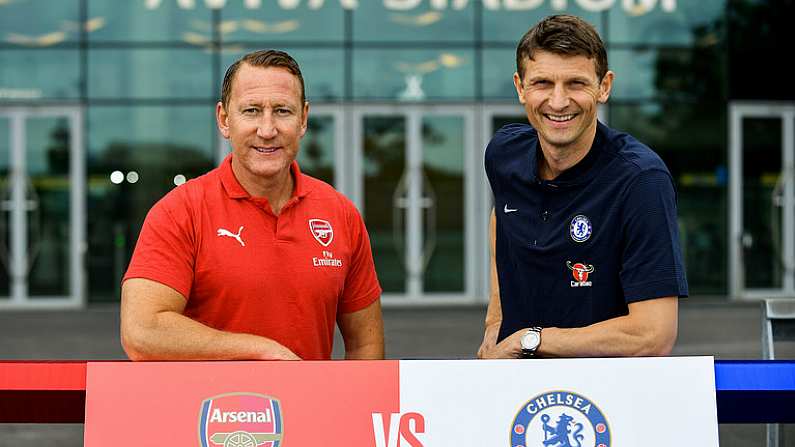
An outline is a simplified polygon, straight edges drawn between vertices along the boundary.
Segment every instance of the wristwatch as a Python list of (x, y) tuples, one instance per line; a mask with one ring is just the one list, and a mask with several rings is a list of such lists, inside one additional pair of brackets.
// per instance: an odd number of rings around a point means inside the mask
[(521, 350), (521, 358), (531, 358), (535, 357), (538, 348), (541, 342), (541, 335), (542, 327), (531, 327), (523, 334), (520, 340)]

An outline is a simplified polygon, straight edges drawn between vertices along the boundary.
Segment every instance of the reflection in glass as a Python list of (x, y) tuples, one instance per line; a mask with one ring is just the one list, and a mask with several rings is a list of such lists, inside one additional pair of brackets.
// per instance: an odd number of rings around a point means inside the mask
[(395, 213), (405, 219), (405, 214), (393, 200), (404, 173), (406, 150), (406, 119), (401, 116), (379, 117), (363, 117), (364, 159), (364, 217), (370, 237), (378, 277), (384, 292), (405, 292), (406, 271), (404, 263), (405, 255), (405, 235), (395, 229), (405, 228), (405, 221), (394, 223)]
[(310, 113), (307, 132), (301, 142), (301, 148), (298, 153), (297, 160), (302, 172), (334, 186), (334, 171), (335, 139), (334, 116), (314, 116)]
[(782, 226), (783, 186), (784, 178), (781, 174), (781, 154), (782, 128), (780, 118), (755, 118), (743, 120), (742, 139), (743, 156), (742, 160), (743, 172), (743, 230), (745, 236), (743, 242), (743, 263), (745, 267), (745, 288), (782, 288), (785, 266), (783, 248)]
[(516, 66), (515, 49), (485, 49), (483, 52), (483, 72), (482, 91), (485, 98), (490, 100), (494, 99), (501, 100), (512, 100), (516, 101), (517, 96), (513, 81), (513, 75), (516, 71)]
[(620, 72), (616, 72), (616, 77), (612, 87), (611, 100), (644, 99), (653, 99), (657, 97), (657, 91), (655, 83), (656, 75), (656, 65), (658, 50), (646, 48), (632, 50), (611, 50), (608, 55), (610, 68), (616, 70), (612, 67), (620, 67)]
[(39, 297), (69, 296), (71, 206), (69, 174), (71, 151), (70, 143), (71, 131), (68, 120), (64, 118), (27, 118), (26, 123), (26, 138), (27, 144), (25, 154), (28, 179), (26, 186), (28, 246), (28, 292), (31, 299)]
[(0, 1), (0, 43), (18, 45), (22, 47), (45, 47), (62, 43), (78, 41), (80, 36), (79, 17), (80, 0), (40, 0), (8, 1)]
[(701, 103), (725, 103), (725, 64), (723, 50), (715, 46), (691, 48), (670, 48), (650, 49), (646, 48), (629, 50), (617, 49), (609, 52), (610, 65), (616, 72), (611, 99), (618, 100), (661, 99), (668, 102), (675, 101), (695, 101)]
[(4, 300), (10, 298), (10, 229), (11, 209), (10, 211), (11, 188), (9, 175), (10, 173), (10, 153), (11, 149), (10, 144), (10, 120), (0, 116), (0, 300)]
[[(157, 107), (153, 106), (125, 107), (91, 107), (88, 116), (88, 226), (87, 230), (88, 246), (89, 297), (93, 301), (118, 301), (119, 282), (127, 266), (145, 215), (153, 204), (174, 187), (174, 177), (183, 175), (190, 180), (214, 168), (214, 121), (212, 105), (206, 107)], [(123, 172), (124, 180), (118, 185), (111, 183), (111, 174), (115, 171)], [(134, 185), (126, 180), (129, 172), (137, 172), (139, 179)]]
[[(314, 49), (290, 48), (278, 48), (288, 53), (299, 63), (304, 80), (307, 100), (313, 103), (336, 101), (342, 98), (344, 94), (344, 52), (340, 49), (326, 49), (318, 48)], [(262, 47), (227, 47), (222, 50), (221, 72), (219, 74), (219, 80), (223, 78), (228, 67), (247, 53), (253, 51), (262, 49)]]
[(609, 10), (609, 35), (603, 37), (611, 43), (675, 45), (710, 44), (723, 40), (723, 23), (727, 0), (712, 0), (710, 1), (677, 1), (673, 10), (664, 6), (664, 2), (651, 2), (652, 8), (644, 7), (642, 2), (635, 2), (635, 11), (629, 14), (625, 8), (614, 7)]
[[(224, 42), (290, 42), (312, 41), (333, 42), (342, 42), (345, 36), (344, 29), (344, 9), (335, 1), (325, 2), (320, 8), (310, 7), (309, 3), (304, 2), (292, 9), (278, 7), (272, 2), (264, 2), (260, 8), (253, 9), (245, 7), (245, 3), (240, 1), (229, 1), (221, 10), (221, 20), (219, 31)], [(272, 45), (278, 49), (280, 45)]]
[(62, 99), (79, 98), (80, 92), (79, 51), (68, 49), (40, 49), (31, 51), (13, 50), (0, 50), (0, 101), (7, 99), (23, 101), (41, 99)]
[(727, 194), (726, 156), (726, 110), (724, 104), (706, 101), (696, 105), (687, 103), (671, 104), (652, 102), (635, 105), (611, 105), (610, 110), (610, 126), (629, 133), (658, 153), (671, 172), (677, 191), (680, 238), (691, 294), (726, 294), (727, 250), (726, 238)]
[[(171, 1), (152, 2), (139, 0), (135, 1), (88, 0), (87, 14), (88, 18), (87, 28), (89, 41), (123, 41), (146, 42), (181, 41), (201, 46), (207, 44), (212, 38), (211, 9), (206, 7), (204, 1), (196, 1), (194, 8), (181, 7), (187, 2)], [(151, 3), (157, 3), (156, 7), (150, 7)]]
[[(507, 42), (516, 45), (527, 31), (543, 18), (550, 15), (563, 13), (577, 15), (592, 24), (598, 32), (602, 33), (600, 14), (584, 10), (577, 6), (577, 2), (569, 1), (569, 7), (562, 9), (550, 7), (550, 2), (545, 2), (539, 7), (524, 11), (520, 11), (508, 9), (495, 9), (485, 8), (483, 15), (483, 37), (485, 41), (496, 42)], [(614, 5), (616, 9), (621, 8)]]
[(474, 99), (474, 51), (453, 49), (427, 50), (360, 49), (354, 51), (353, 75), (354, 79), (354, 97), (358, 99), (383, 99), (411, 101), (446, 99), (461, 101)]
[(133, 50), (103, 49), (89, 50), (88, 83), (88, 93), (91, 98), (213, 98), (215, 89), (212, 85), (212, 59), (210, 54), (202, 50), (186, 49), (137, 49)]
[(420, 206), (423, 208), (425, 239), (423, 249), (425, 256), (431, 255), (426, 267), (424, 277), (424, 289), (428, 292), (463, 292), (465, 281), (465, 192), (464, 173), (465, 123), (463, 117), (453, 116), (436, 116), (431, 115), (423, 117), (422, 128), (423, 169), (426, 180)]
[(473, 42), (475, 34), (474, 8), (470, 6), (463, 9), (457, 9), (451, 6), (442, 10), (431, 8), (427, 2), (423, 2), (418, 6), (409, 10), (399, 11), (385, 8), (383, 2), (373, 1), (364, 1), (359, 3), (353, 14), (353, 20), (354, 40), (359, 41), (392, 41), (461, 42), (466, 41)]

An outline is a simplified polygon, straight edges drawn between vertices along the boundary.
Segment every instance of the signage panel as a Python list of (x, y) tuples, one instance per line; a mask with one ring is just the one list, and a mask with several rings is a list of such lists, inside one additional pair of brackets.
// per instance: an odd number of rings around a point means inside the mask
[(669, 358), (646, 358), (462, 361), (402, 361), (400, 368), (401, 410), (416, 411), (424, 416), (427, 426), (422, 440), (425, 446), (579, 447), (626, 447), (630, 446), (661, 447), (684, 445), (715, 447), (719, 446), (715, 392), (714, 365), (712, 357), (673, 357)]
[(107, 362), (89, 363), (87, 370), (85, 447), (193, 446), (212, 447), (368, 446), (373, 444), (372, 413), (399, 414), (398, 362)]
[(114, 446), (170, 445), (212, 447), (296, 447), (322, 445), (327, 447), (360, 446), (385, 447), (477, 446), (532, 447), (590, 447), (631, 446), (660, 447), (681, 444), (718, 447), (718, 437), (713, 358), (709, 357), (678, 358), (521, 360), (266, 362), (155, 362), (151, 363), (107, 362), (88, 364), (85, 439), (85, 447)]

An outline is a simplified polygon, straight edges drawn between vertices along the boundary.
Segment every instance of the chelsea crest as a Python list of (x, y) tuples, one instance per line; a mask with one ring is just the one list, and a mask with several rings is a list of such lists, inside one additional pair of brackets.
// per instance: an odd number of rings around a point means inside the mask
[(520, 409), (513, 421), (510, 434), (511, 447), (610, 447), (610, 430), (605, 416), (595, 404), (583, 396), (569, 391), (552, 391), (533, 397)]
[(587, 241), (590, 237), (592, 233), (592, 225), (590, 219), (586, 216), (581, 214), (574, 217), (571, 222), (569, 229), (571, 238), (576, 242), (581, 243)]

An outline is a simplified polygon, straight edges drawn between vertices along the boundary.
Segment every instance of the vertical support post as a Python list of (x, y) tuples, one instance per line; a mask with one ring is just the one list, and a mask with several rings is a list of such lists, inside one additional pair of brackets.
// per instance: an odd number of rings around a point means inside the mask
[(411, 108), (407, 118), (407, 136), (406, 169), (408, 175), (406, 180), (408, 204), (406, 212), (406, 239), (407, 243), (405, 260), (407, 273), (406, 288), (409, 299), (416, 299), (422, 296), (423, 282), (423, 274), (422, 249), (424, 238), (423, 217), (421, 204), (423, 179), (422, 178), (422, 117), (418, 109)]
[(27, 280), (28, 262), (27, 253), (28, 243), (26, 194), (27, 190), (25, 149), (26, 145), (25, 124), (26, 114), (22, 113), (12, 114), (11, 125), (11, 220), (10, 266), (11, 288), (11, 302), (17, 304), (24, 302), (28, 294)]

